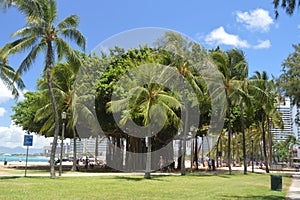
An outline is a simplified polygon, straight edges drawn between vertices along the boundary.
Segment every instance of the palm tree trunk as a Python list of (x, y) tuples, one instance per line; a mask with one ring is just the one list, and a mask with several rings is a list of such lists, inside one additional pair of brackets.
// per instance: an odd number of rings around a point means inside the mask
[(194, 151), (194, 155), (193, 162), (196, 162), (196, 170), (198, 170), (198, 136), (195, 136), (195, 142)]
[(229, 175), (233, 174), (232, 173), (231, 164), (231, 130), (230, 115), (230, 104), (228, 95), (228, 91), (226, 90), (225, 89), (226, 99), (228, 104), (227, 115), (229, 119), (228, 122), (228, 147), (227, 152), (228, 150), (227, 158), (229, 171)]
[(244, 117), (243, 103), (241, 100), (240, 105), (241, 113), (242, 129), (242, 137), (243, 153), (243, 160), (244, 170), (244, 174), (247, 174), (247, 167), (246, 152), (245, 132)]
[(97, 160), (99, 149), (98, 150), (99, 145), (99, 137), (98, 134), (95, 138), (95, 164), (99, 162)]
[(183, 149), (181, 161), (181, 175), (185, 175), (186, 171), (185, 170), (185, 164), (186, 146), (186, 140), (188, 129), (189, 129), (188, 124), (188, 111), (187, 107), (188, 105), (186, 101), (185, 90), (185, 85), (184, 81), (182, 77), (180, 77), (182, 84), (182, 92), (183, 108), (184, 116), (183, 133)]
[(204, 147), (203, 149), (204, 145), (204, 135), (202, 135), (201, 146), (201, 150), (202, 164), (203, 168), (205, 165), (204, 152)]
[(266, 169), (266, 173), (269, 173), (268, 159), (267, 155), (266, 144), (266, 140), (265, 125), (264, 120), (265, 122), (265, 116), (263, 112), (262, 115), (262, 132), (263, 148), (263, 153), (265, 164)]
[(52, 105), (55, 121), (55, 127), (53, 140), (50, 158), (50, 176), (51, 178), (55, 178), (56, 177), (55, 172), (55, 163), (54, 165), (56, 149), (59, 132), (60, 125), (59, 124), (59, 117), (56, 105), (56, 101), (55, 99), (51, 81), (51, 70), (53, 53), (52, 44), (51, 42), (48, 42), (48, 45), (46, 61), (46, 67), (47, 83), (50, 95)]
[(268, 116), (267, 121), (268, 134), (268, 138), (269, 154), (269, 162), (271, 166), (272, 162), (272, 157), (273, 159), (272, 150), (272, 139), (271, 126), (271, 122)]
[(210, 152), (210, 148), (211, 150), (210, 146), (210, 142), (207, 134), (206, 133), (206, 138), (208, 150), (208, 157), (210, 158), (211, 157)]
[(144, 177), (144, 178), (149, 179), (151, 178), (151, 173), (150, 175), (151, 169), (151, 137), (147, 137), (148, 139), (148, 146), (146, 156), (146, 171)]
[(182, 154), (182, 142), (181, 138), (179, 138), (178, 149), (178, 153), (177, 166), (177, 170), (181, 170), (181, 166)]
[(73, 165), (71, 170), (73, 171), (77, 170), (77, 154), (76, 156), (77, 152), (77, 146), (76, 139), (77, 141), (76, 135), (76, 131), (74, 126), (73, 129), (73, 144), (74, 142), (73, 148), (74, 146), (73, 153)]
[[(237, 139), (237, 147), (236, 147), (237, 148), (237, 162), (239, 166), (241, 162), (240, 162), (240, 148), (239, 148), (239, 140)], [(237, 135), (238, 136), (238, 135)], [(237, 138), (238, 138), (238, 137)]]
[(185, 175), (186, 172), (185, 167), (185, 162), (186, 148), (186, 144), (187, 128), (187, 115), (185, 118), (184, 130), (183, 137), (183, 149), (181, 161), (181, 175)]

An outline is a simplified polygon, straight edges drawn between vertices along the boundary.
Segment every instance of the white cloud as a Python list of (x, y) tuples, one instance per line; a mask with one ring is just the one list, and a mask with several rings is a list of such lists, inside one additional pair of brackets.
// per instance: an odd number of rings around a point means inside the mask
[[(12, 123), (11, 124), (9, 127), (0, 127), (0, 138), (1, 138), (0, 142), (0, 146), (11, 148), (19, 147), (23, 147), (23, 143), (24, 135), (27, 133), (21, 129), (23, 128), (17, 126)], [(45, 138), (45, 137), (34, 134), (33, 135), (33, 144), (32, 148), (42, 148), (45, 146), (49, 146), (53, 139), (51, 138)]]
[(6, 109), (2, 107), (0, 107), (0, 117), (4, 116), (4, 115), (6, 111)]
[(266, 49), (271, 47), (271, 42), (268, 40), (263, 40), (265, 41), (259, 40), (258, 42), (260, 43), (256, 45), (252, 48), (257, 49)]
[(221, 44), (228, 45), (241, 48), (249, 48), (249, 46), (250, 46), (246, 40), (243, 40), (239, 38), (239, 36), (231, 34), (226, 33), (223, 26), (220, 27), (214, 30), (209, 34), (205, 37), (205, 42), (209, 44), (210, 45), (219, 45)]
[[(9, 90), (8, 89), (5, 85), (1, 79), (0, 80), (0, 92), (1, 90), (0, 97), (0, 104), (3, 103), (4, 103), (10, 100), (14, 99), (14, 98), (11, 91)], [(23, 101), (24, 99), (24, 93), (25, 93), (29, 90), (24, 89), (23, 91), (19, 91), (19, 96), (18, 101)]]
[(0, 103), (3, 103), (8, 101), (12, 99), (13, 99), (13, 97), (11, 93), (11, 90), (10, 92), (1, 80), (0, 81), (0, 91), (1, 89), (0, 98)]
[(258, 9), (248, 12), (244, 12), (238, 11), (237, 14), (237, 19), (236, 17), (237, 22), (243, 23), (248, 30), (261, 32), (265, 32), (269, 31), (271, 25), (274, 23), (272, 18), (270, 17), (269, 12), (263, 9)]

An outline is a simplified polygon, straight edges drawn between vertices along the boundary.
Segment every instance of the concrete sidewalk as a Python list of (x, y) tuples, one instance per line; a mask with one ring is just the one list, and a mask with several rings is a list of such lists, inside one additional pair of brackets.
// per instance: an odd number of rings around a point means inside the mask
[(288, 200), (300, 200), (300, 175), (293, 175), (292, 183), (287, 194), (286, 200), (287, 199)]

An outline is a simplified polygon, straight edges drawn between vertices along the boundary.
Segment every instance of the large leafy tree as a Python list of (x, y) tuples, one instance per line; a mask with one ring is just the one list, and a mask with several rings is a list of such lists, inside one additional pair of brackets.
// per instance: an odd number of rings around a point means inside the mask
[(37, 123), (35, 123), (35, 116), (38, 109), (41, 104), (40, 102), (41, 96), (42, 95), (38, 92), (26, 92), (24, 95), (24, 101), (18, 102), (17, 105), (13, 106), (12, 108), (14, 112), (14, 113), (11, 117), (14, 121), (15, 124), (21, 126), (23, 130), (24, 130), (30, 133), (39, 133), (45, 121), (41, 121)]
[(16, 2), (17, 7), (25, 14), (27, 20), (25, 26), (11, 35), (13, 37), (17, 37), (18, 39), (5, 45), (0, 52), (5, 57), (11, 54), (30, 51), (29, 52), (18, 68), (17, 74), (20, 75), (29, 70), (32, 66), (38, 55), (42, 53), (45, 55), (45, 61), (44, 72), (46, 77), (54, 115), (55, 126), (53, 142), (50, 159), (50, 174), (51, 178), (55, 178), (55, 171), (54, 164), (57, 141), (60, 127), (59, 124), (59, 116), (57, 108), (52, 85), (51, 69), (55, 61), (55, 55), (59, 60), (66, 58), (75, 62), (78, 60), (74, 50), (72, 48), (64, 38), (67, 38), (73, 41), (83, 49), (85, 49), (85, 38), (77, 28), (79, 24), (79, 17), (75, 15), (71, 15), (55, 25), (58, 18), (57, 11), (57, 4), (55, 0), (41, 0), (35, 2), (35, 6), (30, 7), (23, 3)]
[[(97, 117), (104, 133), (109, 140), (110, 143), (115, 145), (119, 148), (116, 149), (121, 149), (121, 139), (124, 138), (126, 142), (126, 151), (136, 153), (144, 152), (145, 150), (143, 142), (139, 138), (128, 135), (126, 131), (125, 132), (120, 129), (116, 123), (113, 117), (111, 112), (107, 112), (107, 103), (111, 101), (113, 91), (119, 79), (129, 70), (134, 69), (138, 66), (148, 63), (154, 62), (155, 58), (151, 61), (150, 57), (152, 57), (153, 53), (153, 49), (146, 47), (142, 47), (139, 49), (132, 49), (125, 52), (125, 50), (116, 46), (115, 48), (111, 49), (109, 55), (104, 55), (104, 62), (95, 67), (107, 69), (101, 73), (100, 79), (96, 83), (96, 88), (97, 88), (95, 101)], [(117, 168), (122, 165), (122, 161), (120, 160), (121, 156), (121, 151), (110, 148), (107, 154), (109, 154), (107, 161), (108, 165), (112, 164), (116, 164)], [(126, 165), (125, 163), (127, 169), (135, 169), (139, 166), (135, 166), (137, 158), (126, 155)], [(83, 88), (86, 88), (85, 84), (81, 84)], [(81, 104), (85, 105), (84, 98)], [(84, 72), (83, 74), (89, 74), (93, 73)], [(89, 95), (84, 95), (82, 96), (90, 96)], [(88, 100), (89, 98), (85, 98)]]
[(293, 53), (289, 54), (289, 55), (284, 61), (282, 65), (283, 65), (283, 73), (280, 75), (279, 80), (279, 86), (283, 89), (283, 93), (287, 96), (291, 97), (293, 104), (300, 105), (300, 92), (299, 88), (300, 82), (300, 44), (296, 45), (293, 45), (294, 51)]
[[(168, 72), (168, 76), (164, 75), (165, 71), (160, 71), (154, 66), (149, 65), (145, 67), (139, 68), (134, 79), (135, 80), (130, 80), (130, 74), (126, 79), (132, 87), (129, 91), (127, 90), (126, 94), (120, 95), (124, 97), (118, 100), (110, 102), (108, 104), (111, 111), (116, 113), (121, 112), (121, 117), (120, 124), (125, 126), (128, 120), (130, 119), (134, 120), (143, 126), (151, 128), (154, 123), (154, 126), (160, 126), (159, 124), (166, 121), (165, 126), (169, 126), (173, 124), (178, 127), (181, 121), (176, 111), (180, 108), (181, 104), (174, 95), (170, 92), (168, 92), (168, 89), (161, 85), (156, 83), (156, 80), (162, 77), (172, 78)], [(151, 164), (151, 142), (152, 138), (151, 134), (151, 130), (149, 128), (147, 154), (145, 178), (150, 178)], [(141, 85), (135, 82), (138, 80), (143, 82), (140, 83), (147, 83)]]

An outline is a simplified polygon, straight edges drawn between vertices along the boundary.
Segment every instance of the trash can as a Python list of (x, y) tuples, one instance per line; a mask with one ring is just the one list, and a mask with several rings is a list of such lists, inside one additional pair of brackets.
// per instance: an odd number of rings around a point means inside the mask
[(278, 175), (271, 175), (271, 190), (283, 191), (282, 190), (282, 176)]
[(7, 165), (7, 161), (5, 159), (4, 164), (5, 165)]

